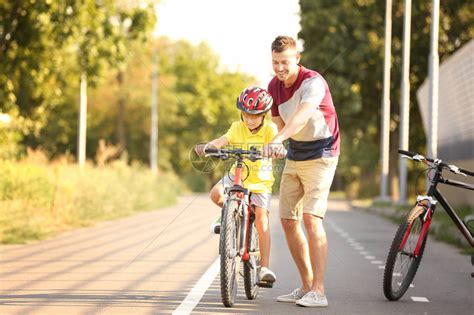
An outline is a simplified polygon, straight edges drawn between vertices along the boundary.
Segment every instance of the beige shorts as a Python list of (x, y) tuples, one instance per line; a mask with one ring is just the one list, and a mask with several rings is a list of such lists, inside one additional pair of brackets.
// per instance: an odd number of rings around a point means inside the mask
[[(255, 206), (260, 207), (267, 210), (268, 211), (270, 211), (271, 199), (272, 194), (270, 193), (251, 193), (250, 196), (250, 203)], [(218, 183), (222, 184), (224, 188), (233, 186), (234, 183), (232, 179), (228, 176), (224, 176)]]
[(319, 217), (324, 218), (327, 208), (327, 200), (337, 165), (338, 161), (338, 157), (330, 157), (304, 161), (299, 161), (287, 160), (283, 171), (280, 189), (279, 205), (280, 217), (284, 219), (300, 220), (303, 213), (308, 213)]

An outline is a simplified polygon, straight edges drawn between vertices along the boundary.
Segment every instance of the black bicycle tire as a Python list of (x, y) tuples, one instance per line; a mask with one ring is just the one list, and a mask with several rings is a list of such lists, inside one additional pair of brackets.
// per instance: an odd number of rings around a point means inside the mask
[[(247, 299), (252, 300), (256, 299), (258, 295), (259, 290), (258, 281), (258, 274), (260, 267), (260, 254), (258, 255), (254, 255), (250, 257), (250, 261), (255, 258), (255, 264), (253, 264), (252, 269), (245, 261), (243, 267), (244, 273), (244, 286), (245, 292)], [(251, 235), (252, 233), (252, 239), (249, 243), (249, 251), (259, 251), (259, 247), (258, 234), (256, 227), (253, 222), (251, 225), (252, 230)]]
[(400, 251), (399, 248), (407, 230), (411, 222), (415, 222), (416, 220), (420, 220), (424, 213), (419, 211), (411, 217), (410, 215), (415, 210), (414, 208), (403, 220), (398, 229), (393, 240), (388, 254), (385, 266), (383, 282), (383, 290), (386, 298), (391, 301), (397, 301), (406, 293), (415, 276), (421, 261), (425, 248), (428, 235), (426, 233), (417, 257), (412, 260), (404, 278), (403, 278), (399, 289), (395, 291), (392, 285), (394, 268)]
[(238, 277), (237, 277), (239, 265), (237, 262), (237, 255), (232, 259), (227, 259), (232, 249), (232, 243), (234, 243), (235, 248), (234, 250), (238, 251), (238, 237), (239, 230), (238, 217), (236, 214), (236, 208), (238, 204), (236, 200), (230, 200), (228, 204), (224, 208), (222, 213), (220, 239), (220, 274), (221, 296), (223, 304), (227, 307), (231, 307), (234, 305), (238, 287)]

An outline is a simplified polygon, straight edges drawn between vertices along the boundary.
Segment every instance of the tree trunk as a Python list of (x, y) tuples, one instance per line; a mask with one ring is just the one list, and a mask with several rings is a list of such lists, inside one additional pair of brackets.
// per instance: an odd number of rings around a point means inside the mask
[(123, 79), (124, 74), (122, 70), (118, 70), (117, 79), (119, 91), (118, 105), (117, 120), (117, 140), (119, 147), (119, 154), (121, 155), (126, 151), (127, 141), (126, 137), (125, 114), (125, 96), (123, 92), (123, 83), (124, 77)]

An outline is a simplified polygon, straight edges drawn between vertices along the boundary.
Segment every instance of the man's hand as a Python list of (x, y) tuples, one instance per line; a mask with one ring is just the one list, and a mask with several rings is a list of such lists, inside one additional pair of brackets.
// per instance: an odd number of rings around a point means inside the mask
[(268, 144), (263, 147), (262, 154), (264, 157), (277, 158), (283, 158), (286, 156), (287, 152), (285, 148), (281, 142), (273, 142), (269, 144)]

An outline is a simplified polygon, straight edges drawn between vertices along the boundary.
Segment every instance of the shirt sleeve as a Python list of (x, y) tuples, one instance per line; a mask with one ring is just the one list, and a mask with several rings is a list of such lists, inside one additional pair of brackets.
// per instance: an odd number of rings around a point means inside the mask
[(231, 144), (235, 144), (236, 130), (236, 123), (232, 123), (232, 124), (225, 135), (224, 135), (227, 139), (230, 145)]
[(280, 116), (278, 106), (276, 103), (275, 98), (275, 88), (273, 83), (272, 85), (273, 80), (268, 84), (268, 88), (267, 89), (269, 93), (272, 97), (273, 99), (273, 103), (271, 109), (271, 113), (272, 117)]
[(325, 86), (323, 80), (319, 77), (316, 76), (308, 79), (303, 83), (302, 88), (302, 92), (303, 90), (302, 96), (301, 103), (310, 103), (316, 105), (318, 109), (325, 95)]
[(267, 143), (270, 143), (277, 134), (278, 133), (278, 129), (275, 123), (271, 122), (269, 122), (267, 136)]

